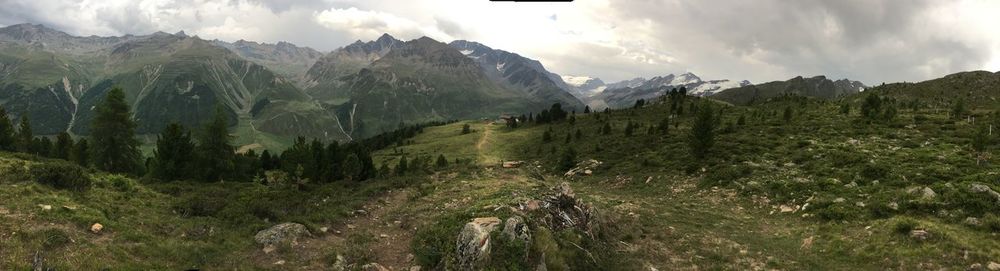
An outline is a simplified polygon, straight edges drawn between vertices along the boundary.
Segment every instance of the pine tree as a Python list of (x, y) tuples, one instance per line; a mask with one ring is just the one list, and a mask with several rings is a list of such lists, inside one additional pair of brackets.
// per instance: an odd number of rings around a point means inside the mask
[(744, 126), (746, 123), (746, 119), (745, 115), (741, 114), (738, 119), (736, 124), (739, 126)]
[(443, 154), (439, 154), (438, 158), (437, 156), (436, 167), (439, 168), (444, 168), (448, 166), (448, 161), (444, 156)]
[(604, 126), (602, 128), (601, 132), (603, 135), (607, 135), (611, 133), (612, 129), (609, 122), (605, 122)]
[(0, 108), (0, 150), (7, 151), (13, 151), (16, 149), (15, 134), (14, 128), (8, 114), (4, 108)]
[(791, 106), (786, 106), (783, 113), (783, 118), (786, 123), (790, 123), (792, 120), (794, 115), (793, 108), (792, 110)]
[(576, 139), (578, 140), (582, 139), (583, 135), (581, 130), (580, 129), (576, 129), (575, 134)]
[(985, 152), (991, 143), (992, 139), (989, 134), (987, 127), (980, 125), (976, 130), (972, 138), (971, 143), (973, 150), (980, 153)]
[(576, 158), (577, 154), (575, 150), (571, 147), (569, 147), (563, 152), (560, 158), (558, 166), (558, 171), (567, 171), (573, 168), (576, 164)]
[(90, 153), (89, 144), (87, 139), (83, 138), (76, 143), (70, 156), (70, 160), (81, 166), (86, 167), (90, 166)]
[(58, 134), (58, 135), (54, 146), (52, 150), (52, 157), (65, 160), (68, 160), (71, 152), (72, 152), (74, 142), (70, 135), (66, 132), (62, 132)]
[(47, 157), (51, 157), (52, 151), (52, 144), (51, 140), (47, 137), (42, 137), (38, 138), (33, 141), (33, 152), (37, 155)]
[(665, 135), (669, 133), (670, 119), (669, 117), (664, 117), (660, 122), (658, 126), (659, 131), (663, 134)]
[(395, 175), (400, 176), (404, 175), (408, 171), (407, 160), (405, 156), (402, 156), (394, 170), (395, 171)]
[(543, 142), (546, 143), (550, 142), (552, 139), (551, 133), (547, 130), (543, 132), (542, 139)]
[(193, 157), (193, 153), (195, 146), (190, 133), (186, 128), (177, 123), (170, 123), (160, 134), (156, 142), (156, 150), (154, 151), (151, 168), (151, 175), (162, 180), (178, 180), (190, 176)]
[(362, 165), (361, 161), (359, 157), (356, 153), (352, 153), (347, 155), (343, 163), (342, 170), (343, 168), (343, 175), (346, 179), (351, 180), (358, 181), (362, 180)]
[(28, 153), (32, 153), (33, 140), (34, 138), (30, 123), (26, 115), (22, 115), (20, 119), (18, 130), (16, 136), (16, 150), (19, 152)]
[(591, 110), (588, 104), (587, 106), (585, 106), (583, 113), (586, 114), (592, 113), (591, 112)]
[(217, 105), (215, 111), (213, 119), (205, 125), (200, 135), (196, 150), (200, 172), (204, 181), (217, 181), (221, 180), (234, 172), (235, 166), (234, 162), (235, 158), (234, 148), (230, 143), (231, 137), (228, 131), (228, 119), (226, 113), (221, 105)]
[(964, 100), (960, 99), (956, 101), (957, 102), (953, 105), (952, 112), (952, 117), (955, 119), (963, 119), (967, 112), (967, 108), (966, 110)]
[(624, 130), (625, 137), (626, 136), (632, 136), (634, 128), (634, 125), (632, 121), (629, 121), (626, 126)]
[(851, 110), (851, 107), (849, 103), (845, 103), (841, 105), (840, 109), (840, 113), (844, 115), (849, 115)]
[(471, 128), (469, 124), (464, 124), (462, 128), (461, 134), (467, 134), (471, 133)]
[(713, 109), (708, 104), (699, 108), (690, 133), (688, 139), (690, 150), (693, 156), (698, 159), (703, 159), (706, 157), (714, 143), (715, 118)]
[(879, 116), (882, 111), (882, 101), (880, 97), (876, 94), (872, 94), (867, 96), (861, 106), (861, 113), (862, 117), (870, 121), (877, 120)]
[(140, 161), (141, 157), (138, 148), (139, 143), (135, 136), (136, 124), (132, 118), (129, 107), (125, 100), (125, 95), (122, 89), (116, 87), (107, 93), (104, 99), (96, 108), (96, 115), (92, 123), (91, 131), (93, 164), (100, 170), (116, 173), (138, 173), (140, 169)]

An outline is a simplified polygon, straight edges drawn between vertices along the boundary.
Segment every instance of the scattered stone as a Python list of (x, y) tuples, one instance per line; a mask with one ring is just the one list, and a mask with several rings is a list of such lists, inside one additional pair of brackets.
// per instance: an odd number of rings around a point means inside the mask
[(328, 227), (320, 227), (319, 230), (322, 233), (327, 233), (329, 229)]
[(1000, 270), (1000, 263), (992, 262), (992, 261), (988, 263), (987, 268), (988, 270), (992, 271), (996, 271)]
[(980, 226), (981, 224), (980, 220), (978, 218), (974, 217), (968, 217), (964, 220), (964, 224), (972, 226)]
[(858, 186), (857, 182), (853, 181), (852, 182), (845, 185), (843, 186), (846, 188), (854, 188), (858, 187)]
[(262, 250), (265, 254), (268, 254), (276, 250), (276, 246), (269, 244), (270, 245), (266, 245)]
[(284, 260), (280, 260), (276, 262), (275, 261), (274, 265), (283, 265), (287, 262)]
[(357, 227), (354, 225), (349, 224), (348, 226), (347, 224), (347, 228), (350, 229), (354, 229)]
[(64, 210), (73, 211), (77, 210), (77, 207), (73, 206), (70, 206), (65, 205), (61, 206)]
[(928, 200), (932, 200), (937, 197), (937, 193), (929, 187), (924, 187), (921, 191), (921, 199), (926, 201)]
[(51, 205), (39, 204), (38, 206), (44, 211), (48, 211), (52, 209), (52, 207)]
[(989, 186), (981, 184), (971, 184), (970, 188), (971, 192), (976, 193), (984, 193), (994, 198), (998, 205), (999, 203), (1000, 205), (1000, 193), (997, 192), (990, 188)]
[(842, 203), (846, 201), (846, 199), (844, 198), (837, 198), (832, 202), (837, 203)]
[(564, 175), (566, 177), (571, 177), (579, 175), (584, 175), (589, 176), (593, 174), (593, 170), (601, 166), (603, 163), (599, 161), (592, 159), (588, 159), (590, 160), (585, 160), (580, 162), (573, 168), (567, 171)]
[(523, 218), (519, 216), (514, 216), (509, 218), (505, 221), (503, 230), (501, 234), (507, 238), (514, 240), (515, 239), (520, 240), (527, 244), (530, 242), (530, 232), (528, 227)]
[(102, 231), (104, 226), (102, 224), (98, 223), (94, 223), (90, 228), (90, 231), (93, 233), (98, 234)]
[(533, 211), (537, 210), (541, 208), (541, 204), (542, 202), (538, 200), (528, 200), (522, 207), (521, 209), (527, 211)]
[(459, 268), (463, 270), (474, 270), (480, 268), (480, 264), (484, 262), (489, 255), (491, 247), (490, 236), (496, 226), (500, 224), (500, 219), (496, 217), (482, 217), (474, 219), (465, 225), (459, 234), (456, 243), (456, 252), (459, 264)]
[(380, 238), (386, 239), (384, 238), (389, 238), (389, 235), (385, 234), (380, 234)]
[(409, 269), (409, 271), (419, 271), (421, 270), (421, 266), (411, 266)]
[(780, 212), (783, 213), (790, 213), (796, 211), (796, 209), (792, 206), (784, 205), (780, 205), (779, 208)]
[(506, 161), (502, 163), (502, 167), (505, 168), (517, 168), (521, 166), (524, 162), (525, 161)]
[(412, 262), (415, 258), (414, 254), (407, 254), (406, 258), (406, 262)]
[(910, 237), (915, 239), (918, 240), (923, 241), (929, 238), (931, 234), (927, 231), (922, 229), (915, 229), (910, 232)]
[(366, 271), (390, 271), (389, 269), (377, 263), (368, 263), (370, 264), (366, 264), (361, 267), (361, 270)]
[(336, 259), (331, 268), (332, 271), (344, 271), (348, 269), (347, 266), (345, 258), (341, 255), (337, 253), (336, 258)]
[(367, 216), (368, 214), (368, 212), (367, 211), (363, 209), (358, 209), (360, 210), (355, 210), (353, 213), (356, 215)]
[(855, 206), (863, 208), (867, 206), (866, 205), (864, 202), (860, 201), (855, 203)]
[(897, 202), (892, 202), (888, 204), (888, 207), (893, 210), (896, 211), (899, 209), (899, 206)]
[(296, 223), (283, 223), (274, 226), (268, 229), (262, 230), (257, 233), (254, 238), (257, 243), (262, 245), (281, 244), (296, 244), (298, 239), (303, 236), (308, 236), (312, 235), (304, 225)]
[(645, 181), (646, 184), (650, 183), (653, 179), (652, 175), (651, 177), (650, 175)]
[(967, 270), (983, 270), (983, 268), (982, 264), (978, 263), (975, 263), (971, 265), (970, 266)]
[(813, 245), (814, 237), (810, 236), (810, 237), (803, 239), (802, 244), (800, 247), (801, 250), (807, 250), (811, 249), (812, 245)]

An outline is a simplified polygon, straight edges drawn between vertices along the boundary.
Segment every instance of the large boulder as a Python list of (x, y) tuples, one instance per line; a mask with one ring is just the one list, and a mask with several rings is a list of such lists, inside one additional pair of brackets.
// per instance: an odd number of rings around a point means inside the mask
[(500, 219), (496, 217), (483, 217), (474, 219), (465, 225), (459, 234), (456, 243), (456, 252), (460, 270), (476, 270), (486, 261), (489, 256), (491, 247), (490, 240), (490, 234), (494, 231), (495, 227), (501, 223)]
[(530, 243), (530, 230), (522, 217), (518, 216), (514, 216), (509, 218), (505, 221), (503, 231), (501, 232), (504, 237), (513, 240), (520, 240), (525, 243)]
[(970, 186), (970, 190), (972, 193), (983, 194), (987, 195), (987, 196), (992, 198), (998, 203), (996, 204), (1000, 204), (1000, 193), (997, 192), (988, 186), (983, 184), (971, 184)]
[(282, 223), (267, 229), (259, 231), (255, 236), (255, 240), (258, 244), (265, 245), (290, 244), (296, 244), (299, 237), (312, 235), (304, 225), (296, 223)]

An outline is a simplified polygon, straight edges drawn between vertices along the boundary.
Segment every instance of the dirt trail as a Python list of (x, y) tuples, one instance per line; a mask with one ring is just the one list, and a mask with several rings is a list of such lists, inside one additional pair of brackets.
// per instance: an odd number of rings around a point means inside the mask
[(492, 125), (488, 124), (483, 126), (483, 132), (481, 137), (478, 141), (476, 145), (476, 149), (478, 153), (477, 158), (478, 162), (483, 165), (491, 165), (499, 163), (499, 159), (489, 154), (488, 148), (492, 134)]
[[(336, 255), (344, 256), (347, 262), (363, 260), (366, 262), (355, 262), (356, 267), (369, 263), (377, 263), (392, 270), (407, 270), (412, 266), (417, 265), (411, 253), (410, 244), (416, 229), (412, 225), (411, 216), (402, 212), (408, 201), (410, 190), (396, 190), (374, 199), (355, 212), (352, 217), (340, 223), (330, 226), (326, 233), (318, 232), (315, 238), (307, 238), (294, 247), (291, 253), (259, 252), (262, 266), (278, 269), (287, 268), (298, 270), (329, 270), (336, 261)], [(278, 265), (278, 261), (285, 261)]]

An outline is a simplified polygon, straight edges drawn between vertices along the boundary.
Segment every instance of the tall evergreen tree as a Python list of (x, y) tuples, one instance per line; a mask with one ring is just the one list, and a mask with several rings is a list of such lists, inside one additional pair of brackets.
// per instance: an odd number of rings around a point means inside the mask
[(86, 167), (90, 166), (90, 150), (88, 140), (84, 138), (82, 138), (75, 144), (72, 151), (70, 155), (70, 160), (77, 164), (81, 166)]
[(710, 151), (711, 148), (714, 144), (714, 133), (716, 122), (715, 123), (714, 111), (710, 105), (702, 105), (698, 110), (690, 133), (688, 136), (688, 141), (691, 153), (696, 159), (704, 159)]
[(349, 180), (358, 181), (362, 179), (363, 166), (359, 157), (356, 153), (351, 153), (344, 159), (342, 168), (344, 177)]
[(93, 164), (99, 169), (110, 172), (119, 173), (138, 173), (140, 169), (140, 161), (141, 157), (138, 148), (139, 143), (135, 136), (136, 124), (132, 118), (129, 107), (125, 100), (125, 95), (121, 88), (116, 87), (107, 93), (104, 99), (96, 108), (96, 115), (92, 123), (91, 132)]
[(26, 115), (22, 115), (20, 119), (18, 130), (16, 136), (16, 141), (15, 143), (17, 151), (25, 153), (32, 153), (33, 141), (34, 138), (30, 123)]
[(13, 151), (16, 149), (15, 138), (15, 133), (13, 125), (6, 110), (0, 107), (0, 150), (7, 151)]
[(444, 156), (443, 154), (439, 154), (439, 155), (435, 164), (437, 168), (444, 168), (448, 166), (448, 161)]
[(58, 134), (58, 135), (54, 146), (52, 150), (52, 157), (60, 159), (68, 160), (71, 152), (72, 152), (74, 142), (70, 135), (66, 132), (62, 132)]
[(405, 156), (402, 156), (394, 170), (395, 170), (395, 175), (399, 176), (403, 175), (408, 171), (407, 160)]
[(204, 181), (218, 181), (230, 176), (234, 172), (235, 166), (234, 161), (235, 157), (234, 148), (230, 143), (231, 137), (228, 130), (228, 119), (222, 106), (217, 105), (215, 111), (213, 119), (205, 126), (201, 134), (196, 150), (199, 161), (198, 165)]
[(192, 156), (195, 146), (190, 133), (186, 128), (177, 123), (171, 123), (164, 129), (158, 137), (156, 144), (156, 148), (152, 162), (151, 174), (155, 177), (164, 180), (177, 180), (191, 176), (193, 156)]

